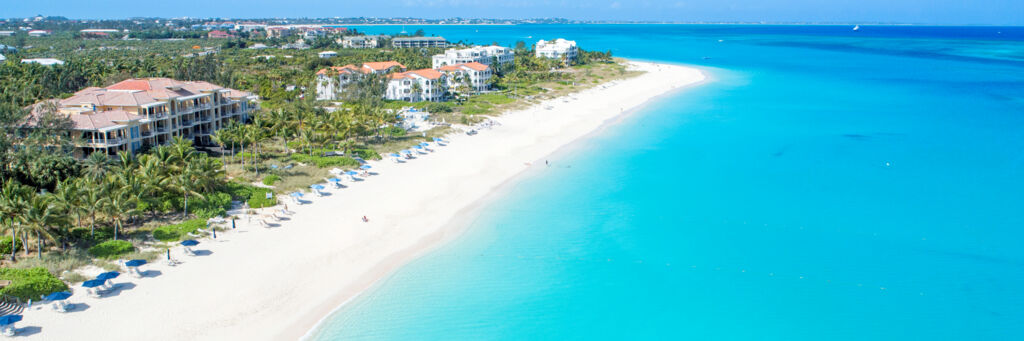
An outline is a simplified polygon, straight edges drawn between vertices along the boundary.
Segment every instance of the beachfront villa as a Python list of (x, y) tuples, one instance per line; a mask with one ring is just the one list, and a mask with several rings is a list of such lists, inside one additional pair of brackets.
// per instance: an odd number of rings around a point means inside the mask
[(447, 81), (446, 86), (455, 91), (476, 93), (488, 90), (490, 86), (490, 82), (493, 75), (492, 70), (489, 66), (476, 62), (443, 66), (438, 70), (447, 76)]
[(379, 45), (379, 39), (387, 39), (387, 36), (377, 35), (368, 35), (364, 36), (356, 36), (344, 37), (340, 40), (343, 48), (354, 48), (358, 49), (367, 48), (377, 48)]
[(50, 36), (52, 32), (53, 31), (47, 30), (31, 30), (26, 33), (31, 37), (41, 37)]
[(395, 72), (404, 72), (407, 68), (400, 63), (392, 61), (384, 62), (371, 62), (365, 63), (360, 67), (351, 64), (339, 67), (332, 67), (321, 69), (317, 72), (317, 100), (332, 100), (337, 99), (338, 95), (344, 90), (345, 86), (367, 74), (373, 74), (384, 75)]
[(401, 38), (396, 38), (392, 39), (392, 46), (396, 48), (433, 47), (439, 47), (443, 48), (449, 45), (447, 41), (442, 37), (403, 37)]
[(333, 51), (325, 51), (318, 53), (319, 58), (325, 59), (330, 58), (337, 57), (337, 52)]
[(33, 105), (25, 126), (31, 128), (41, 114), (49, 110), (68, 116), (74, 123), (73, 130), (77, 139), (74, 156), (82, 159), (95, 151), (113, 156), (122, 151), (133, 153), (146, 146), (153, 146), (168, 143), (174, 136), (191, 140), (197, 145), (211, 145), (210, 135), (233, 121), (246, 121), (259, 107), (253, 94), (200, 81), (180, 81), (167, 78), (147, 78), (143, 79), (128, 79), (105, 88), (91, 87), (82, 90), (65, 99), (54, 99)]
[(535, 50), (536, 57), (543, 58), (560, 59), (568, 62), (575, 59), (578, 53), (578, 49), (575, 41), (558, 38), (558, 39), (551, 41), (540, 40), (536, 45)]
[(437, 70), (431, 69), (421, 69), (391, 74), (390, 73), (385, 98), (391, 100), (401, 100), (411, 102), (429, 101), (434, 102), (438, 102), (443, 100), (445, 95), (447, 82), (447, 76)]
[(491, 65), (495, 63), (502, 65), (514, 62), (514, 54), (510, 48), (499, 46), (475, 46), (470, 48), (458, 49), (447, 49), (444, 54), (440, 54), (432, 56), (432, 68), (439, 69), (444, 66), (476, 62), (485, 65)]

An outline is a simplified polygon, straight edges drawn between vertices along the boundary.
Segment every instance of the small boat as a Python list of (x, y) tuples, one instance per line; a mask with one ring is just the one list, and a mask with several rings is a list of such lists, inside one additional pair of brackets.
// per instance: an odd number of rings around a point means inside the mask
[(859, 25), (855, 25), (855, 28), (854, 26), (853, 31), (858, 31), (860, 30), (860, 26)]

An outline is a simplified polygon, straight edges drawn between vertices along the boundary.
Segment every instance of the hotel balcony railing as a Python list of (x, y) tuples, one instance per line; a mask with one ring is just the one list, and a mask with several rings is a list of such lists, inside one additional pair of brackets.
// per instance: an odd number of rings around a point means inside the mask
[(159, 127), (155, 128), (155, 131), (159, 133), (164, 133), (168, 131), (168, 128), (164, 127)]
[(201, 116), (196, 120), (199, 122), (208, 122), (212, 119), (208, 116)]
[(141, 136), (145, 137), (149, 137), (153, 135), (153, 131), (149, 130), (145, 131), (141, 131)]
[(193, 125), (193, 121), (189, 120), (182, 120), (181, 122), (181, 126), (185, 127)]
[(90, 140), (90, 144), (96, 145), (100, 145), (113, 146), (122, 144), (126, 142), (127, 140), (123, 138), (112, 138), (104, 139), (100, 138), (97, 138)]

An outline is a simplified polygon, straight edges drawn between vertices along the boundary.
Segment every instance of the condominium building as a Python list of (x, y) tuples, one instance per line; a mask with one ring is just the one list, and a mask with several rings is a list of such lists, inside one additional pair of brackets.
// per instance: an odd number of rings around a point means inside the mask
[(461, 92), (473, 92), (473, 93), (485, 91), (489, 89), (492, 76), (492, 71), (489, 66), (476, 62), (450, 65), (440, 67), (439, 71), (447, 76), (447, 81), (446, 85), (448, 89)]
[(344, 91), (344, 87), (366, 74), (374, 74), (383, 75), (395, 72), (404, 72), (407, 68), (400, 63), (392, 61), (384, 62), (371, 62), (365, 63), (360, 67), (351, 64), (339, 67), (333, 67), (321, 69), (317, 72), (317, 100), (330, 100), (337, 99), (339, 94)]
[(42, 37), (51, 35), (52, 31), (48, 30), (31, 30), (27, 32), (28, 35), (32, 37)]
[(442, 37), (403, 37), (401, 38), (396, 38), (392, 39), (392, 46), (396, 48), (432, 47), (439, 47), (443, 48), (448, 46), (448, 42)]
[(73, 131), (78, 142), (75, 151), (75, 157), (84, 157), (94, 152), (101, 152), (112, 156), (122, 151), (133, 153), (144, 147), (166, 144), (175, 136), (191, 140), (197, 145), (211, 145), (210, 135), (233, 121), (246, 121), (253, 112), (259, 109), (255, 96), (247, 92), (226, 88), (202, 81), (181, 81), (165, 78), (146, 78), (142, 79), (129, 79), (104, 88), (92, 87), (84, 89), (65, 99), (56, 99), (33, 105), (26, 126), (31, 128), (38, 117), (49, 109), (68, 116), (74, 123)]
[(492, 65), (492, 63), (496, 63), (500, 65), (514, 62), (514, 54), (510, 48), (499, 46), (476, 46), (474, 47), (459, 49), (447, 49), (445, 53), (432, 56), (432, 65), (434, 69), (439, 69), (444, 66), (451, 65), (470, 63), (474, 62), (486, 65)]
[(566, 61), (570, 61), (576, 58), (578, 53), (578, 49), (575, 41), (566, 40), (559, 37), (558, 39), (551, 41), (540, 40), (536, 45), (535, 50), (536, 57), (559, 59)]
[(429, 101), (434, 102), (443, 101), (446, 90), (447, 75), (433, 69), (419, 69), (405, 72), (390, 74), (385, 95), (385, 98), (391, 100), (401, 100), (411, 102)]
[(386, 39), (386, 36), (376, 35), (369, 35), (365, 36), (354, 36), (344, 37), (340, 40), (343, 48), (355, 48), (359, 49), (364, 48), (377, 48), (379, 45), (379, 39)]

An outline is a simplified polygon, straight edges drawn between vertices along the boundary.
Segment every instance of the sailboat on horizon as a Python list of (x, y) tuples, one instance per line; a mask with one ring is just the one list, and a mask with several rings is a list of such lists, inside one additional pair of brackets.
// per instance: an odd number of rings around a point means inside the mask
[(859, 25), (855, 25), (855, 28), (854, 26), (853, 31), (858, 31), (860, 30), (860, 26)]

